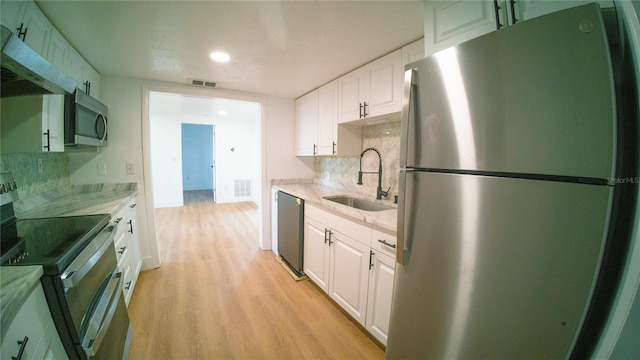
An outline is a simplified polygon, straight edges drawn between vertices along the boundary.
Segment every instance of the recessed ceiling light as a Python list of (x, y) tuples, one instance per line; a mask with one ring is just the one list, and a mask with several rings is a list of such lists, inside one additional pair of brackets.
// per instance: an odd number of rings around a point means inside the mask
[(231, 59), (230, 58), (229, 54), (222, 52), (212, 52), (210, 55), (210, 57), (213, 61), (218, 62), (227, 62)]
[(221, 110), (217, 113), (222, 116), (228, 115), (227, 114), (227, 112), (223, 110)]

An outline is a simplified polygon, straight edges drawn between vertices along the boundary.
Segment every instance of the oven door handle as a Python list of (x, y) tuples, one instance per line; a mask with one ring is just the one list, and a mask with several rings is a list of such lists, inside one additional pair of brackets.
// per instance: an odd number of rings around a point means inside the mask
[(112, 274), (107, 285), (102, 294), (89, 320), (86, 333), (82, 341), (82, 345), (85, 352), (88, 356), (95, 356), (110, 325), (117, 308), (120, 297), (122, 294), (121, 288), (122, 284), (122, 272), (116, 270)]
[(63, 283), (66, 291), (79, 283), (82, 279), (93, 267), (112, 244), (116, 234), (117, 224), (112, 224), (106, 226), (80, 253), (65, 270), (61, 277)]

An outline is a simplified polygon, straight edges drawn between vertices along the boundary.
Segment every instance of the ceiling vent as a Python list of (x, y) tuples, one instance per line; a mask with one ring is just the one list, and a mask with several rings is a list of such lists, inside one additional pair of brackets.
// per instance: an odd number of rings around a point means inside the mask
[(190, 81), (191, 85), (204, 87), (215, 88), (217, 84), (216, 82), (198, 79), (190, 79)]

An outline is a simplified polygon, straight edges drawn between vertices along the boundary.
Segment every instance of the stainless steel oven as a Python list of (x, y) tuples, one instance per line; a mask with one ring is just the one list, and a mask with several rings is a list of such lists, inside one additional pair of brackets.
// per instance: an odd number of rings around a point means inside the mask
[(54, 322), (66, 351), (70, 359), (127, 359), (132, 332), (122, 291), (122, 274), (118, 269), (113, 240), (117, 231), (118, 223), (111, 223), (109, 214), (35, 219), (15, 219), (11, 204), (2, 204), (2, 255), (0, 262), (3, 266), (42, 265), (44, 272), (41, 281)]

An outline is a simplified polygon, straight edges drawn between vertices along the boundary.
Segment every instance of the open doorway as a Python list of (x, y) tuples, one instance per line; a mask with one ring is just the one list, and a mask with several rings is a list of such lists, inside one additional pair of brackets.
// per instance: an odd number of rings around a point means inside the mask
[[(200, 178), (213, 172), (215, 179), (198, 181), (200, 186), (207, 182), (207, 187), (213, 189), (215, 181), (215, 203), (223, 203), (249, 201), (261, 206), (261, 187), (262, 165), (261, 138), (262, 104), (257, 102), (150, 91), (149, 96), (149, 125), (151, 174), (155, 208), (184, 206), (183, 191), (194, 189), (194, 176)], [(185, 161), (189, 161), (183, 151), (196, 151), (196, 156), (203, 157), (199, 152), (207, 151), (206, 157), (215, 155), (215, 164), (211, 158), (206, 165), (200, 165), (197, 175), (186, 174)], [(210, 135), (215, 128), (215, 139), (210, 145), (213, 151), (193, 149), (192, 144), (206, 131)], [(200, 126), (194, 135), (191, 131), (191, 126)]]
[(198, 191), (205, 197), (216, 203), (216, 196), (215, 181), (216, 177), (215, 170), (215, 126), (207, 124), (198, 124), (182, 123), (181, 131), (183, 192), (192, 191)]

